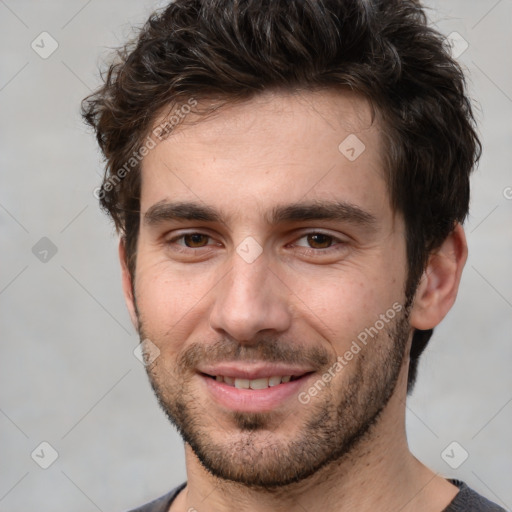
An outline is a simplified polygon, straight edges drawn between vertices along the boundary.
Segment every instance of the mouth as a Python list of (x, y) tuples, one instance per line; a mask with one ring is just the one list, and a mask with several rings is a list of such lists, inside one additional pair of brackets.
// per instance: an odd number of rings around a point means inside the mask
[[(212, 373), (198, 372), (205, 394), (218, 406), (225, 410), (231, 411), (261, 413), (279, 410), (286, 404), (295, 408), (299, 406), (298, 396), (301, 390), (308, 386), (308, 381), (315, 378), (315, 371), (310, 371), (301, 374), (273, 375), (248, 375), (242, 376), (233, 374), (229, 375), (224, 374), (214, 375)], [(250, 376), (254, 378), (246, 378)]]
[(250, 379), (235, 377), (224, 375), (211, 375), (203, 373), (205, 377), (212, 379), (216, 381), (238, 389), (243, 389), (260, 390), (281, 385), (298, 380), (314, 372), (308, 372), (301, 375), (289, 375), (265, 377)]

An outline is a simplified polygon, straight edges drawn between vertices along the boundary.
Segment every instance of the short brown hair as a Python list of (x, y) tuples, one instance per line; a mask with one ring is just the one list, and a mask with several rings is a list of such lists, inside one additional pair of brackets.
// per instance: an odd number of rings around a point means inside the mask
[[(120, 50), (103, 77), (105, 83), (82, 103), (83, 118), (95, 129), (99, 145), (106, 159), (105, 179), (98, 195), (101, 205), (111, 216), (125, 241), (130, 271), (135, 272), (140, 210), (140, 164), (135, 159), (131, 170), (125, 164), (138, 152), (163, 108), (214, 96), (231, 101), (248, 99), (267, 89), (306, 90), (347, 87), (368, 97), (384, 121), (383, 130), (389, 140), (387, 152), (387, 179), (393, 209), (403, 215), (406, 227), (406, 243), (409, 266), (406, 294), (411, 297), (424, 270), (429, 255), (467, 215), (469, 204), (469, 176), (480, 155), (481, 147), (474, 126), (474, 119), (461, 68), (452, 58), (442, 36), (429, 26), (421, 3), (413, 0), (175, 0), (166, 8), (151, 16), (136, 39)], [(416, 378), (418, 359), (433, 333), (429, 331), (414, 331), (408, 385), (410, 391)]]

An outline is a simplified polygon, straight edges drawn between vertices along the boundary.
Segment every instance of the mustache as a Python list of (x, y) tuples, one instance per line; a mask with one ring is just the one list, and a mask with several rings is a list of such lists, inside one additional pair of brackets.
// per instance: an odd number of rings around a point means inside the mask
[(271, 337), (265, 337), (252, 344), (241, 344), (235, 340), (225, 339), (219, 340), (212, 343), (203, 343), (197, 342), (190, 345), (177, 359), (177, 366), (182, 370), (193, 370), (201, 363), (207, 362), (211, 364), (226, 362), (251, 362), (284, 363), (311, 366), (319, 370), (333, 362), (337, 356), (321, 346), (309, 346), (299, 345)]

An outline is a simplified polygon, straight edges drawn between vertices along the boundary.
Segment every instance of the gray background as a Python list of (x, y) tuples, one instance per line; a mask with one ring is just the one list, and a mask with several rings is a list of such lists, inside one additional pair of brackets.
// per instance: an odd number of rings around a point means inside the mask
[[(110, 47), (118, 46), (130, 33), (130, 25), (143, 23), (150, 11), (165, 2), (113, 0), (31, 1), (0, 0), (0, 102), (1, 144), (0, 235), (1, 239), (0, 290), (1, 353), (0, 366), (0, 511), (122, 511), (160, 495), (186, 479), (182, 443), (156, 405), (142, 365), (132, 354), (138, 342), (126, 312), (121, 292), (115, 236), (111, 225), (99, 211), (92, 192), (99, 183), (103, 166), (93, 138), (79, 120), (79, 101), (99, 84), (97, 66)], [(512, 505), (511, 377), (512, 285), (511, 186), (512, 136), (511, 0), (453, 0), (433, 3), (431, 16), (445, 36), (456, 30), (470, 44), (459, 60), (469, 69), (471, 92), (476, 99), (484, 150), (482, 162), (473, 179), (473, 201), (467, 228), (470, 252), (457, 304), (437, 332), (421, 364), (418, 385), (408, 404), (408, 434), (412, 452), (436, 471), (462, 480), (511, 511)], [(42, 469), (30, 456), (43, 440), (51, 444), (60, 456), (48, 469)], [(440, 455), (454, 440), (470, 454), (467, 460), (453, 471)], [(50, 58), (42, 59), (30, 45), (45, 30), (60, 44)], [(57, 247), (56, 255), (39, 253), (37, 258), (31, 249), (44, 236)], [(39, 463), (50, 462), (50, 450), (42, 447), (33, 456)], [(452, 460), (464, 454), (457, 445)]]

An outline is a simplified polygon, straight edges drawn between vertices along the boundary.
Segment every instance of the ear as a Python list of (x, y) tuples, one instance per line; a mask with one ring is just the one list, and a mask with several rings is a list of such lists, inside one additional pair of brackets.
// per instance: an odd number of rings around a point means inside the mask
[(139, 331), (138, 321), (135, 309), (135, 305), (133, 293), (132, 278), (128, 267), (126, 250), (124, 238), (121, 237), (119, 243), (118, 251), (122, 274), (122, 284), (125, 301), (133, 325), (136, 331)]
[(458, 222), (454, 229), (439, 248), (430, 254), (427, 265), (416, 291), (410, 318), (411, 326), (417, 329), (424, 330), (432, 329), (439, 324), (451, 308), (455, 300), (458, 290), (463, 269), (467, 259), (468, 252), (466, 238), (462, 227)]

